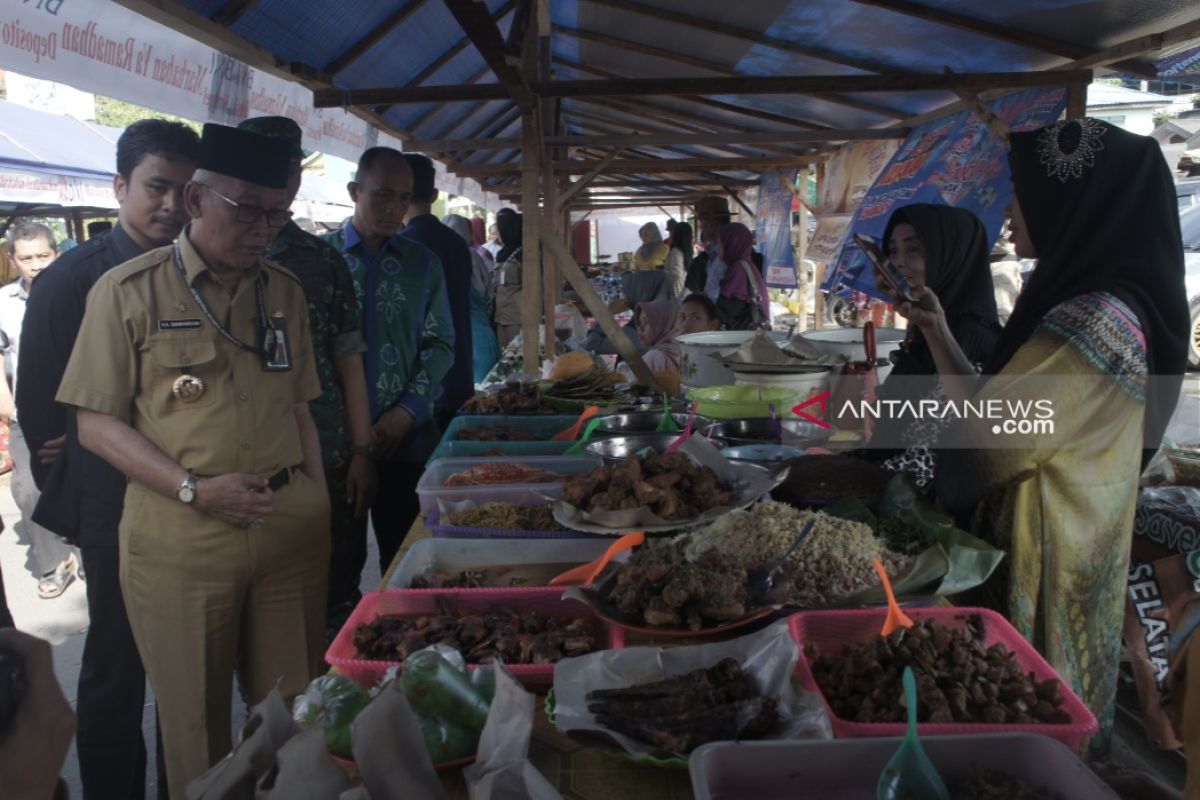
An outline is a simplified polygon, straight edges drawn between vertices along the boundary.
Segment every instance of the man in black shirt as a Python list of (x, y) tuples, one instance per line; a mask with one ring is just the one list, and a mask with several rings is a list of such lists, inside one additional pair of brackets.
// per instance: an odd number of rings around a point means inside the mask
[(473, 267), (470, 252), (464, 240), (432, 214), (432, 206), (439, 194), (435, 186), (435, 171), (432, 161), (424, 155), (405, 153), (404, 157), (413, 172), (412, 196), (405, 218), (406, 226), (400, 231), (400, 235), (423, 245), (437, 255), (442, 264), (455, 334), (454, 363), (442, 383), (443, 391), (437, 403), (436, 418), (443, 429), (449, 420), (474, 392), (473, 347), (470, 311), (470, 290)]
[[(120, 208), (117, 227), (64, 254), (42, 272), (29, 296), (22, 332), (25, 358), (18, 363), (16, 407), (33, 457), (33, 474), (42, 494), (33, 519), (56, 533), (78, 543), (87, 577), (87, 594), (90, 620), (81, 666), (77, 700), (77, 747), (85, 800), (140, 800), (145, 794), (146, 750), (141, 731), (145, 694), (145, 674), (129, 625), (119, 583), (118, 536), (127, 478), (78, 443), (74, 412), (54, 401), (83, 317), (88, 293), (102, 274), (150, 249), (172, 242), (186, 221), (181, 191), (193, 174), (200, 137), (183, 124), (151, 119), (134, 123), (119, 137), (114, 188)], [(159, 758), (159, 797), (166, 797), (166, 777)]]

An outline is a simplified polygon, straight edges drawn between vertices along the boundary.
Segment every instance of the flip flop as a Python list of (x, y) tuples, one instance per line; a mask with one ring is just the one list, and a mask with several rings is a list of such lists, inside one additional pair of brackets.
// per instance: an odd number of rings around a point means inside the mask
[(76, 576), (76, 567), (74, 555), (64, 560), (52, 571), (42, 576), (38, 583), (37, 591), (40, 599), (53, 599), (62, 595), (74, 580)]

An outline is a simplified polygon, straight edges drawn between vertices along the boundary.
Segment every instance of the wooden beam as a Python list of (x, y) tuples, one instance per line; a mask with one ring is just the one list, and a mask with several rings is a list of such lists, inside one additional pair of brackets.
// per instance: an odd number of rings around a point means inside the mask
[(1068, 87), (1067, 100), (1065, 112), (1067, 119), (1077, 119), (1086, 116), (1086, 109), (1088, 84), (1073, 84)]
[[(1007, 123), (1002, 120), (981, 100), (973, 93), (964, 89), (956, 89), (955, 92), (969, 109), (984, 121), (991, 132), (1007, 147), (1010, 141), (1009, 137), (1011, 130)], [(943, 69), (947, 75), (951, 77), (955, 74), (948, 66)]]
[(397, 29), (406, 19), (428, 2), (428, 0), (410, 0), (386, 18), (367, 34), (353, 44), (345, 51), (326, 66), (324, 71), (331, 76), (336, 76)]
[[(753, 157), (771, 153), (786, 156), (806, 154), (808, 149), (802, 152), (784, 146), (767, 144), (755, 145), (727, 144), (719, 141), (705, 143), (700, 146), (736, 157)], [(623, 143), (633, 140), (641, 143), (642, 131), (639, 126), (615, 120), (611, 122), (600, 121), (600, 128), (594, 123), (577, 123), (584, 136), (593, 136), (616, 137)], [(646, 143), (647, 147), (680, 154), (684, 156), (713, 155), (710, 153), (698, 153), (679, 145)], [(644, 150), (645, 157), (657, 157), (660, 153)], [(580, 144), (577, 148), (586, 147)], [(668, 133), (666, 136), (676, 135)]]
[[(535, 108), (524, 109), (521, 116), (523, 148), (520, 173), (522, 193), (521, 207), (523, 227), (522, 238), (522, 285), (521, 304), (523, 369), (527, 373), (540, 375), (541, 365), (539, 354), (538, 326), (542, 316), (542, 280), (541, 249), (537, 245), (541, 236), (541, 214), (538, 204), (540, 192), (541, 164), (541, 139), (539, 114)], [(553, 325), (553, 320), (547, 320), (544, 324)], [(546, 353), (547, 357), (553, 358), (553, 353)]]
[(586, 278), (582, 270), (575, 262), (564, 243), (556, 237), (542, 235), (542, 246), (556, 259), (560, 270), (617, 350), (619, 354), (630, 366), (639, 382), (659, 393), (663, 390), (622, 327), (617, 325), (612, 314)]
[[(408, 124), (408, 129), (414, 132), (422, 125), (445, 107), (445, 103), (436, 103), (422, 113), (414, 120)], [(470, 76), (465, 83), (469, 85), (475, 84), (490, 72), (490, 69), (485, 65), (482, 69)], [(386, 109), (390, 108), (390, 105), (385, 105), (380, 109), (380, 113), (386, 113)]]
[(736, 201), (739, 206), (748, 214), (751, 219), (755, 218), (755, 212), (750, 209), (742, 200), (736, 191), (729, 187), (723, 187), (729, 196)]
[[(543, 98), (589, 98), (593, 97), (702, 94), (755, 95), (806, 94), (811, 95), (832, 92), (886, 92), (953, 91), (956, 87), (977, 91), (985, 89), (1067, 85), (1086, 81), (1090, 77), (1080, 70), (1056, 70), (1040, 72), (1008, 72), (960, 73), (951, 78), (940, 74), (760, 76), (750, 80), (740, 78), (633, 78), (536, 82), (530, 89)], [(314, 91), (314, 106), (319, 108), (438, 101), (470, 101), (502, 99), (511, 96), (510, 88), (499, 84), (478, 84), (395, 88), (327, 89)], [(471, 2), (467, 0), (444, 0), (448, 3)]]
[(495, 20), (485, 4), (474, 0), (442, 0), (475, 46), (497, 79), (502, 89), (523, 109), (531, 109), (535, 104), (535, 99), (523, 76), (506, 60), (506, 47)]
[(767, 47), (870, 72), (899, 74), (905, 72), (905, 68), (867, 59), (858, 58), (825, 48), (770, 36), (763, 31), (736, 26), (724, 21), (711, 20), (687, 14), (674, 9), (654, 7), (630, 0), (586, 0), (590, 3), (650, 18), (666, 23), (691, 27), (705, 32), (742, 40), (753, 45)]
[[(610, 164), (612, 172), (665, 173), (704, 170), (757, 171), (765, 168), (785, 166), (796, 166), (823, 160), (821, 156), (796, 156), (791, 158), (776, 157), (720, 158), (671, 158), (619, 159)], [(515, 167), (500, 165), (471, 165), (457, 167), (454, 172), (465, 177), (505, 175), (518, 171)], [(554, 161), (553, 171), (574, 174), (585, 174), (593, 167), (592, 163), (576, 160)]]
[(259, 4), (259, 0), (231, 0), (225, 6), (212, 17), (213, 21), (223, 26), (230, 27), (236, 23)]
[(573, 198), (589, 186), (593, 180), (608, 168), (619, 155), (620, 149), (615, 149), (606, 157), (600, 161), (591, 169), (583, 174), (581, 178), (570, 185), (558, 198), (558, 206), (560, 210), (571, 202)]
[[(1020, 30), (1009, 25), (984, 20), (906, 0), (853, 0), (860, 4), (889, 10), (903, 15), (921, 19), (1012, 44), (1071, 59), (1082, 58), (1096, 54), (1094, 49), (1033, 32)], [(1157, 70), (1150, 62), (1127, 61), (1117, 66), (1121, 71), (1141, 77), (1153, 79), (1157, 77)]]

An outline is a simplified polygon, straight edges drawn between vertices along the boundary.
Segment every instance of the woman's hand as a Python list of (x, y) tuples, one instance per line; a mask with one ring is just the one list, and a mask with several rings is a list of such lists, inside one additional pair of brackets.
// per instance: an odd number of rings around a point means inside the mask
[(912, 288), (912, 302), (897, 295), (892, 295), (893, 304), (897, 313), (922, 330), (927, 337), (931, 334), (935, 334), (945, 320), (944, 312), (935, 293), (928, 286), (921, 286)]

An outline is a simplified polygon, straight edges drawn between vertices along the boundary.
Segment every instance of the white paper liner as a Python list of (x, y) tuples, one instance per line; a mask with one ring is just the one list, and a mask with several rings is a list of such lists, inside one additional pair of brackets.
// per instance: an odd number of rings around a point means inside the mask
[(777, 368), (790, 367), (801, 369), (808, 367), (834, 365), (838, 359), (818, 351), (810, 342), (798, 336), (790, 342), (781, 346), (768, 337), (764, 331), (758, 331), (754, 337), (748, 340), (736, 349), (711, 352), (705, 354), (727, 366), (739, 366), (748, 367), (757, 366)]
[(624, 687), (665, 679), (694, 670), (712, 666), (724, 658), (734, 658), (755, 681), (765, 696), (776, 700), (783, 723), (767, 740), (811, 739), (833, 738), (831, 724), (818, 696), (793, 687), (791, 680), (799, 657), (799, 649), (788, 633), (787, 620), (781, 620), (755, 633), (724, 642), (668, 648), (642, 647), (603, 651), (561, 661), (556, 666), (554, 678), (555, 720), (557, 727), (564, 732), (583, 731), (599, 734), (612, 740), (628, 753), (636, 755), (661, 755), (661, 751), (651, 745), (612, 731), (596, 722), (594, 715), (587, 710), (587, 694), (592, 691)]
[(561, 800), (561, 796), (528, 759), (528, 751), (533, 725), (533, 717), (536, 697), (527, 691), (504, 669), (496, 671), (496, 692), (481, 736), (477, 761), (463, 770), (468, 786), (469, 797), (473, 800), (506, 800), (510, 798), (522, 798), (526, 800)]
[(687, 454), (695, 463), (713, 470), (722, 486), (729, 487), (732, 495), (731, 504), (712, 508), (697, 517), (678, 520), (665, 520), (647, 508), (589, 512), (576, 507), (561, 499), (555, 499), (553, 513), (556, 521), (566, 527), (584, 532), (613, 535), (635, 530), (651, 533), (677, 530), (707, 524), (733, 509), (750, 505), (782, 483), (788, 475), (788, 465), (782, 465), (769, 470), (750, 464), (732, 462), (724, 457), (714, 445), (698, 435), (693, 434), (678, 451)]

